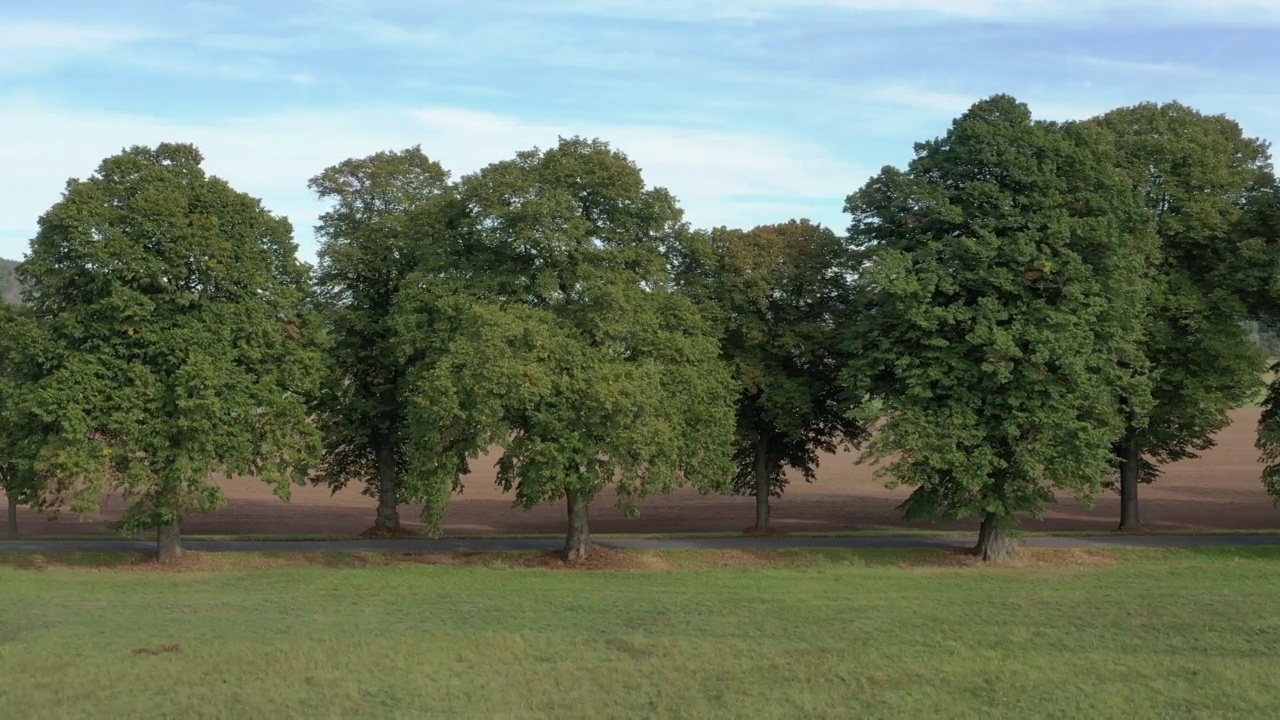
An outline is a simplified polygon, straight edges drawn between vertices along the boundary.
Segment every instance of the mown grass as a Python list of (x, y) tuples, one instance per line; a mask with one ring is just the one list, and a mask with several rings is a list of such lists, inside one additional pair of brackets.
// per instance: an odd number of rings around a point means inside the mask
[(529, 553), (476, 556), (195, 554), (178, 570), (161, 570), (128, 554), (0, 557), (0, 717), (40, 718), (619, 717), (1272, 717), (1280, 715), (1280, 549), (1159, 550), (1036, 551), (1014, 567), (987, 569), (943, 551), (829, 551), (774, 553), (605, 553), (586, 571), (563, 571), (546, 557)]

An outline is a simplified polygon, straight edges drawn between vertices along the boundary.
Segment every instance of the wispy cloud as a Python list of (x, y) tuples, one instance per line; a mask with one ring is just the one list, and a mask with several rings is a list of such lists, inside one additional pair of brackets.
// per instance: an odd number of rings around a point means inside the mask
[(154, 34), (138, 28), (116, 25), (101, 25), (48, 21), (7, 20), (0, 16), (0, 77), (17, 77), (46, 71), (83, 58), (101, 55), (116, 48), (148, 39)]
[(153, 34), (136, 28), (108, 25), (91, 25), (50, 21), (24, 21), (10, 20), (0, 24), (0, 53), (11, 53), (31, 51), (61, 51), (71, 53), (88, 53), (100, 51), (122, 44), (143, 39)]
[(903, 16), (931, 16), (989, 21), (1022, 22), (1055, 19), (1086, 21), (1120, 15), (1141, 13), (1149, 22), (1160, 23), (1198, 20), (1229, 21), (1265, 19), (1272, 22), (1280, 21), (1280, 1), (1274, 0), (741, 0), (731, 3), (720, 0), (556, 0), (541, 6), (542, 11), (603, 16), (624, 16), (698, 21), (717, 20), (759, 20), (819, 9)]
[[(533, 146), (550, 146), (561, 136), (578, 134), (608, 140), (642, 166), (648, 182), (666, 187), (678, 196), (691, 222), (700, 225), (749, 225), (803, 215), (833, 225), (841, 224), (841, 199), (864, 181), (869, 173), (854, 165), (831, 158), (831, 149), (761, 134), (696, 130), (659, 126), (535, 124), (499, 115), (456, 108), (381, 109), (357, 112), (301, 111), (184, 123), (137, 115), (56, 109), (30, 98), (0, 98), (10, 111), (0, 117), (0, 135), (16, 140), (0, 146), (0, 167), (29, 167), (22, 175), (0, 175), (0, 235), (33, 230), (37, 216), (56, 200), (67, 178), (88, 176), (100, 159), (129, 145), (177, 141), (195, 142), (205, 152), (208, 168), (293, 220), (306, 255), (311, 253), (310, 230), (321, 207), (305, 188), (307, 179), (331, 163), (381, 150), (418, 144), (457, 174), (473, 171)], [(22, 248), (2, 247), (0, 256), (15, 255)]]
[(1095, 56), (1076, 56), (1065, 58), (1066, 62), (1079, 64), (1087, 67), (1116, 72), (1127, 73), (1208, 77), (1215, 74), (1208, 69), (1189, 64), (1165, 61), (1147, 61), (1099, 57)]
[(166, 47), (139, 51), (126, 51), (117, 53), (114, 59), (118, 63), (156, 75), (167, 75), (197, 78), (212, 78), (253, 83), (284, 83), (298, 85), (312, 85), (317, 78), (309, 71), (290, 67), (273, 59), (247, 55), (234, 59), (223, 56), (208, 57)]
[(975, 101), (998, 92), (1016, 95), (1041, 119), (1075, 119), (1139, 101), (1175, 99), (1238, 118), (1253, 133), (1280, 140), (1279, 112), (1263, 81), (1280, 71), (1273, 36), (1280, 22), (1280, 0), (530, 0), (328, 0), (260, 2), (253, 0), (131, 0), (108, 7), (98, 0), (48, 0), (42, 3), (0, 2), (0, 166), (23, 170), (0, 175), (0, 256), (12, 255), (70, 176), (85, 176), (104, 157), (129, 144), (192, 140), (208, 154), (208, 167), (295, 221), (305, 251), (319, 205), (305, 188), (307, 177), (344, 158), (418, 143), (459, 175), (566, 134), (609, 139), (644, 168), (648, 180), (676, 192), (693, 223), (744, 225), (801, 215), (842, 227), (841, 200), (876, 168), (909, 160), (913, 141), (937, 136)]
[[(910, 86), (883, 86), (867, 93), (870, 100), (949, 117), (958, 116), (982, 98), (995, 93), (973, 94), (931, 91)], [(1047, 120), (1079, 120), (1094, 116), (1108, 109), (1102, 106), (1067, 104), (1050, 100), (1040, 101), (1033, 98), (1019, 97), (1030, 108), (1034, 117)]]

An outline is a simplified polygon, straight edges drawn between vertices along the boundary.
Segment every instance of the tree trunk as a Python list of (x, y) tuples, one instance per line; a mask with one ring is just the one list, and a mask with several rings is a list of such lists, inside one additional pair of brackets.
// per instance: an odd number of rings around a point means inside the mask
[(180, 561), (182, 554), (182, 548), (180, 542), (180, 525), (176, 522), (172, 524), (157, 527), (157, 560), (161, 563), (170, 563)]
[(397, 508), (397, 472), (394, 443), (387, 442), (378, 448), (377, 454), (378, 488), (378, 504), (375, 525), (376, 530), (392, 533), (401, 526)]
[(770, 504), (770, 493), (771, 489), (767, 438), (762, 436), (756, 439), (755, 448), (755, 475), (756, 515), (755, 532), (763, 534), (769, 532)]
[(565, 547), (565, 553), (566, 561), (571, 563), (586, 558), (588, 553), (589, 541), (588, 516), (589, 495), (573, 490), (566, 490), (566, 495), (568, 507), (568, 531)]
[(1121, 507), (1121, 517), (1118, 529), (1122, 531), (1135, 531), (1141, 529), (1139, 517), (1138, 492), (1139, 482), (1138, 476), (1139, 464), (1139, 455), (1137, 441), (1130, 432), (1121, 445), (1117, 454), (1119, 459)]
[(12, 539), (17, 539), (19, 535), (18, 524), (18, 503), (14, 493), (6, 493), (7, 503), (7, 535)]
[(1004, 562), (1012, 559), (1016, 549), (1016, 541), (1011, 532), (1012, 521), (1001, 518), (992, 513), (987, 513), (981, 524), (979, 539), (973, 553), (985, 562), (994, 563)]

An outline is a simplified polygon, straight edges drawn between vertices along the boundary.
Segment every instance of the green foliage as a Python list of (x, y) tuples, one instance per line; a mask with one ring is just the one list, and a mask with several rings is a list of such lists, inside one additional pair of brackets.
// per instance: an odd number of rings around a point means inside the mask
[(498, 480), (525, 507), (562, 498), (569, 492), (587, 498), (613, 483), (625, 509), (645, 495), (687, 483), (706, 490), (722, 488), (731, 471), (733, 381), (719, 357), (716, 339), (690, 300), (674, 291), (664, 253), (685, 234), (679, 209), (666, 190), (646, 188), (636, 166), (603, 143), (569, 138), (551, 150), (524, 152), (463, 179), (457, 191), (466, 215), (459, 223), (455, 275), (469, 279), (467, 291), (440, 293), (435, 303), (455, 332), (442, 355), (420, 362), (415, 374), (410, 463), (421, 484), (447, 488), (472, 459), (495, 444), (503, 448)]
[(722, 329), (722, 356), (732, 369), (740, 387), (737, 405), (737, 440), (735, 444), (733, 491), (753, 496), (757, 491), (758, 453), (763, 452), (763, 468), (768, 477), (770, 495), (781, 496), (787, 482), (786, 467), (796, 468), (807, 481), (813, 482), (821, 453), (830, 453), (862, 437), (863, 427), (848, 415), (838, 375), (846, 362), (837, 329), (847, 315), (850, 298), (847, 246), (830, 230), (804, 220), (759, 227), (749, 231), (718, 229), (708, 234), (709, 262), (695, 274), (704, 276), (696, 293), (714, 306)]
[(879, 401), (880, 424), (868, 446), (871, 458), (894, 458), (881, 469), (915, 490), (903, 506), (908, 517), (959, 518), (977, 514), (1007, 525), (1015, 512), (1038, 513), (1058, 489), (1089, 497), (1111, 464), (1110, 447), (1123, 425), (1121, 397), (1138, 403), (1144, 390), (1139, 347), (1152, 242), (1141, 206), (1098, 133), (1085, 127), (1033, 122), (1026, 107), (1006, 95), (977, 103), (940, 139), (916, 145), (916, 157), (905, 171), (887, 168), (849, 199), (850, 239), (857, 252), (863, 305), (849, 328), (851, 341), (861, 354), (845, 374), (854, 398), (867, 394)]
[(1242, 228), (1242, 209), (1248, 199), (1270, 175), (1267, 144), (1245, 136), (1238, 125), (1224, 116), (1207, 116), (1178, 103), (1145, 104), (1115, 110), (1089, 123), (1105, 130), (1114, 142), (1122, 168), (1131, 176), (1153, 220), (1160, 248), (1143, 347), (1151, 371), (1153, 404), (1145, 417), (1134, 417), (1129, 435), (1140, 451), (1139, 480), (1149, 483), (1158, 477), (1160, 464), (1191, 458), (1214, 445), (1214, 435), (1229, 423), (1228, 410), (1240, 406), (1256, 393), (1265, 359), (1242, 326), (1250, 317), (1250, 297), (1257, 297), (1255, 273), (1261, 266), (1253, 259), (1249, 234)]
[[(1254, 315), (1262, 320), (1265, 328), (1273, 333), (1280, 322), (1280, 246), (1280, 183), (1273, 177), (1248, 199), (1241, 223), (1241, 232), (1245, 235), (1250, 254), (1247, 271), (1241, 273), (1248, 285), (1247, 299), (1251, 302)], [(1280, 381), (1273, 379), (1267, 389), (1259, 426), (1257, 444), (1264, 462), (1263, 483), (1271, 497), (1280, 503)], [(1273, 375), (1280, 371), (1280, 363), (1271, 367)], [(1270, 357), (1275, 358), (1280, 352), (1272, 352)]]
[(1264, 347), (1273, 356), (1280, 355), (1280, 344), (1275, 344), (1280, 326), (1280, 182), (1272, 172), (1259, 172), (1256, 181), (1247, 191), (1234, 233), (1241, 251), (1235, 258), (1234, 281), (1240, 287), (1251, 316), (1259, 322), (1266, 343)]
[[(338, 490), (352, 480), (365, 483), (365, 493), (379, 497), (394, 518), (395, 504), (422, 500), (422, 488), (406, 481), (403, 425), (406, 417), (405, 382), (408, 365), (394, 320), (400, 289), (410, 275), (438, 251), (442, 232), (435, 208), (448, 200), (450, 189), (447, 172), (415, 147), (399, 152), (381, 152), (362, 159), (351, 159), (329, 168), (311, 180), (311, 187), (322, 198), (335, 203), (321, 218), (317, 293), (331, 342), (329, 350), (330, 373), (313, 411), (324, 438), (324, 458), (318, 480)], [(380, 513), (379, 523), (394, 522)], [(390, 467), (379, 467), (380, 456)]]
[(311, 468), (318, 446), (302, 400), (312, 392), (320, 361), (312, 345), (317, 326), (304, 305), (310, 282), (308, 268), (297, 261), (289, 223), (201, 169), (201, 154), (191, 145), (163, 144), (155, 148), (134, 147), (103, 161), (90, 179), (70, 181), (61, 200), (40, 218), (39, 230), (21, 270), (33, 315), (48, 341), (30, 404), (33, 429), (45, 439), (35, 467), (74, 497), (91, 504), (102, 490), (121, 491), (134, 502), (120, 523), (124, 531), (175, 525), (185, 511), (207, 510), (221, 503), (220, 490), (206, 479), (215, 472), (260, 476), (282, 495)]
[(29, 422), (32, 376), (37, 366), (40, 343), (39, 329), (31, 320), (26, 312), (9, 305), (0, 304), (0, 490), (18, 503), (30, 505), (38, 503), (42, 490), (33, 462), (39, 452), (40, 439)]
[(17, 304), (21, 302), (21, 286), (18, 280), (16, 272), (18, 262), (9, 260), (0, 259), (0, 303)]

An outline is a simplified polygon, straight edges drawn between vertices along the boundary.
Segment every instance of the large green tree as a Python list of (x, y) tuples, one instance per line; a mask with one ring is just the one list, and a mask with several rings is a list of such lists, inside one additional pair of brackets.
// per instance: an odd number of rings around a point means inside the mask
[(463, 178), (458, 195), (467, 214), (460, 227), (460, 274), (470, 279), (467, 299), (446, 305), (455, 331), (444, 354), (419, 364), (415, 377), (411, 465), (422, 481), (448, 487), (466, 468), (465, 460), (499, 446), (498, 482), (523, 508), (563, 499), (570, 519), (564, 552), (571, 562), (588, 555), (588, 504), (608, 485), (616, 488), (621, 507), (630, 512), (643, 496), (685, 484), (706, 490), (724, 488), (731, 473), (734, 383), (719, 355), (716, 337), (692, 302), (673, 288), (667, 257), (687, 231), (674, 199), (663, 189), (646, 187), (637, 166), (604, 143), (573, 138), (545, 151), (532, 150)]
[(448, 173), (416, 147), (397, 152), (382, 152), (360, 159), (350, 159), (329, 168), (311, 180), (311, 188), (334, 205), (321, 217), (317, 288), (330, 340), (328, 379), (313, 409), (324, 440), (324, 458), (319, 479), (337, 491), (353, 480), (363, 483), (366, 493), (378, 499), (373, 534), (392, 534), (401, 526), (397, 504), (422, 500), (405, 469), (406, 380), (409, 364), (399, 340), (395, 319), (401, 287), (422, 263), (436, 263), (445, 227), (440, 207), (447, 202), (450, 189)]
[(1162, 464), (1195, 457), (1215, 444), (1215, 434), (1229, 423), (1228, 411), (1242, 405), (1257, 392), (1266, 360), (1242, 326), (1252, 316), (1246, 272), (1255, 264), (1246, 262), (1249, 236), (1241, 224), (1243, 207), (1269, 173), (1269, 155), (1266, 143), (1245, 136), (1238, 124), (1223, 116), (1207, 116), (1178, 103), (1144, 104), (1115, 110), (1089, 122), (1104, 129), (1114, 141), (1121, 167), (1130, 175), (1152, 219), (1160, 245), (1147, 321), (1142, 331), (1144, 353), (1152, 376), (1151, 402), (1147, 413), (1130, 413), (1114, 449), (1121, 504), (1120, 530), (1139, 529), (1138, 485), (1157, 480)]
[(954, 122), (945, 137), (916, 145), (916, 156), (905, 171), (887, 167), (847, 201), (851, 243), (857, 250), (862, 304), (849, 326), (851, 342), (861, 353), (846, 372), (854, 398), (870, 394), (879, 422), (868, 445), (869, 458), (893, 458), (880, 471), (915, 489), (903, 506), (907, 518), (955, 519), (976, 515), (983, 519), (976, 553), (986, 560), (1004, 560), (1013, 550), (1012, 530), (1018, 513), (1039, 514), (1058, 490), (1089, 497), (1111, 463), (1111, 446), (1123, 427), (1122, 397), (1134, 403), (1143, 386), (1139, 341), (1148, 282), (1144, 268), (1152, 250), (1146, 218), (1130, 182), (1119, 171), (1103, 137), (1093, 129), (1033, 121), (1026, 106), (1005, 95), (980, 101)]
[(731, 366), (739, 385), (732, 490), (756, 497), (755, 533), (770, 531), (770, 498), (782, 495), (787, 483), (786, 468), (796, 469), (806, 481), (813, 482), (821, 453), (830, 453), (863, 438), (863, 428), (847, 411), (838, 374), (846, 362), (838, 328), (847, 316), (851, 294), (847, 247), (842, 239), (828, 229), (804, 220), (758, 227), (748, 231), (719, 228), (708, 233), (709, 262), (696, 273), (703, 281), (686, 282), (697, 296), (711, 304), (721, 329), (722, 358)]
[(159, 560), (168, 561), (180, 556), (179, 527), (184, 513), (216, 508), (223, 498), (210, 474), (258, 475), (286, 497), (291, 483), (303, 481), (319, 451), (316, 433), (307, 417), (304, 398), (313, 391), (320, 363), (313, 341), (317, 326), (304, 306), (310, 287), (310, 270), (298, 261), (289, 222), (266, 211), (259, 202), (203, 171), (200, 151), (187, 144), (162, 144), (154, 148), (135, 146), (104, 160), (90, 179), (69, 181), (61, 200), (42, 216), (26, 262), (20, 268), (31, 310), (56, 353), (37, 380), (35, 412), (44, 440), (36, 468), (81, 498), (95, 499), (103, 491), (120, 492), (133, 502), (118, 524), (126, 532), (155, 528)]

